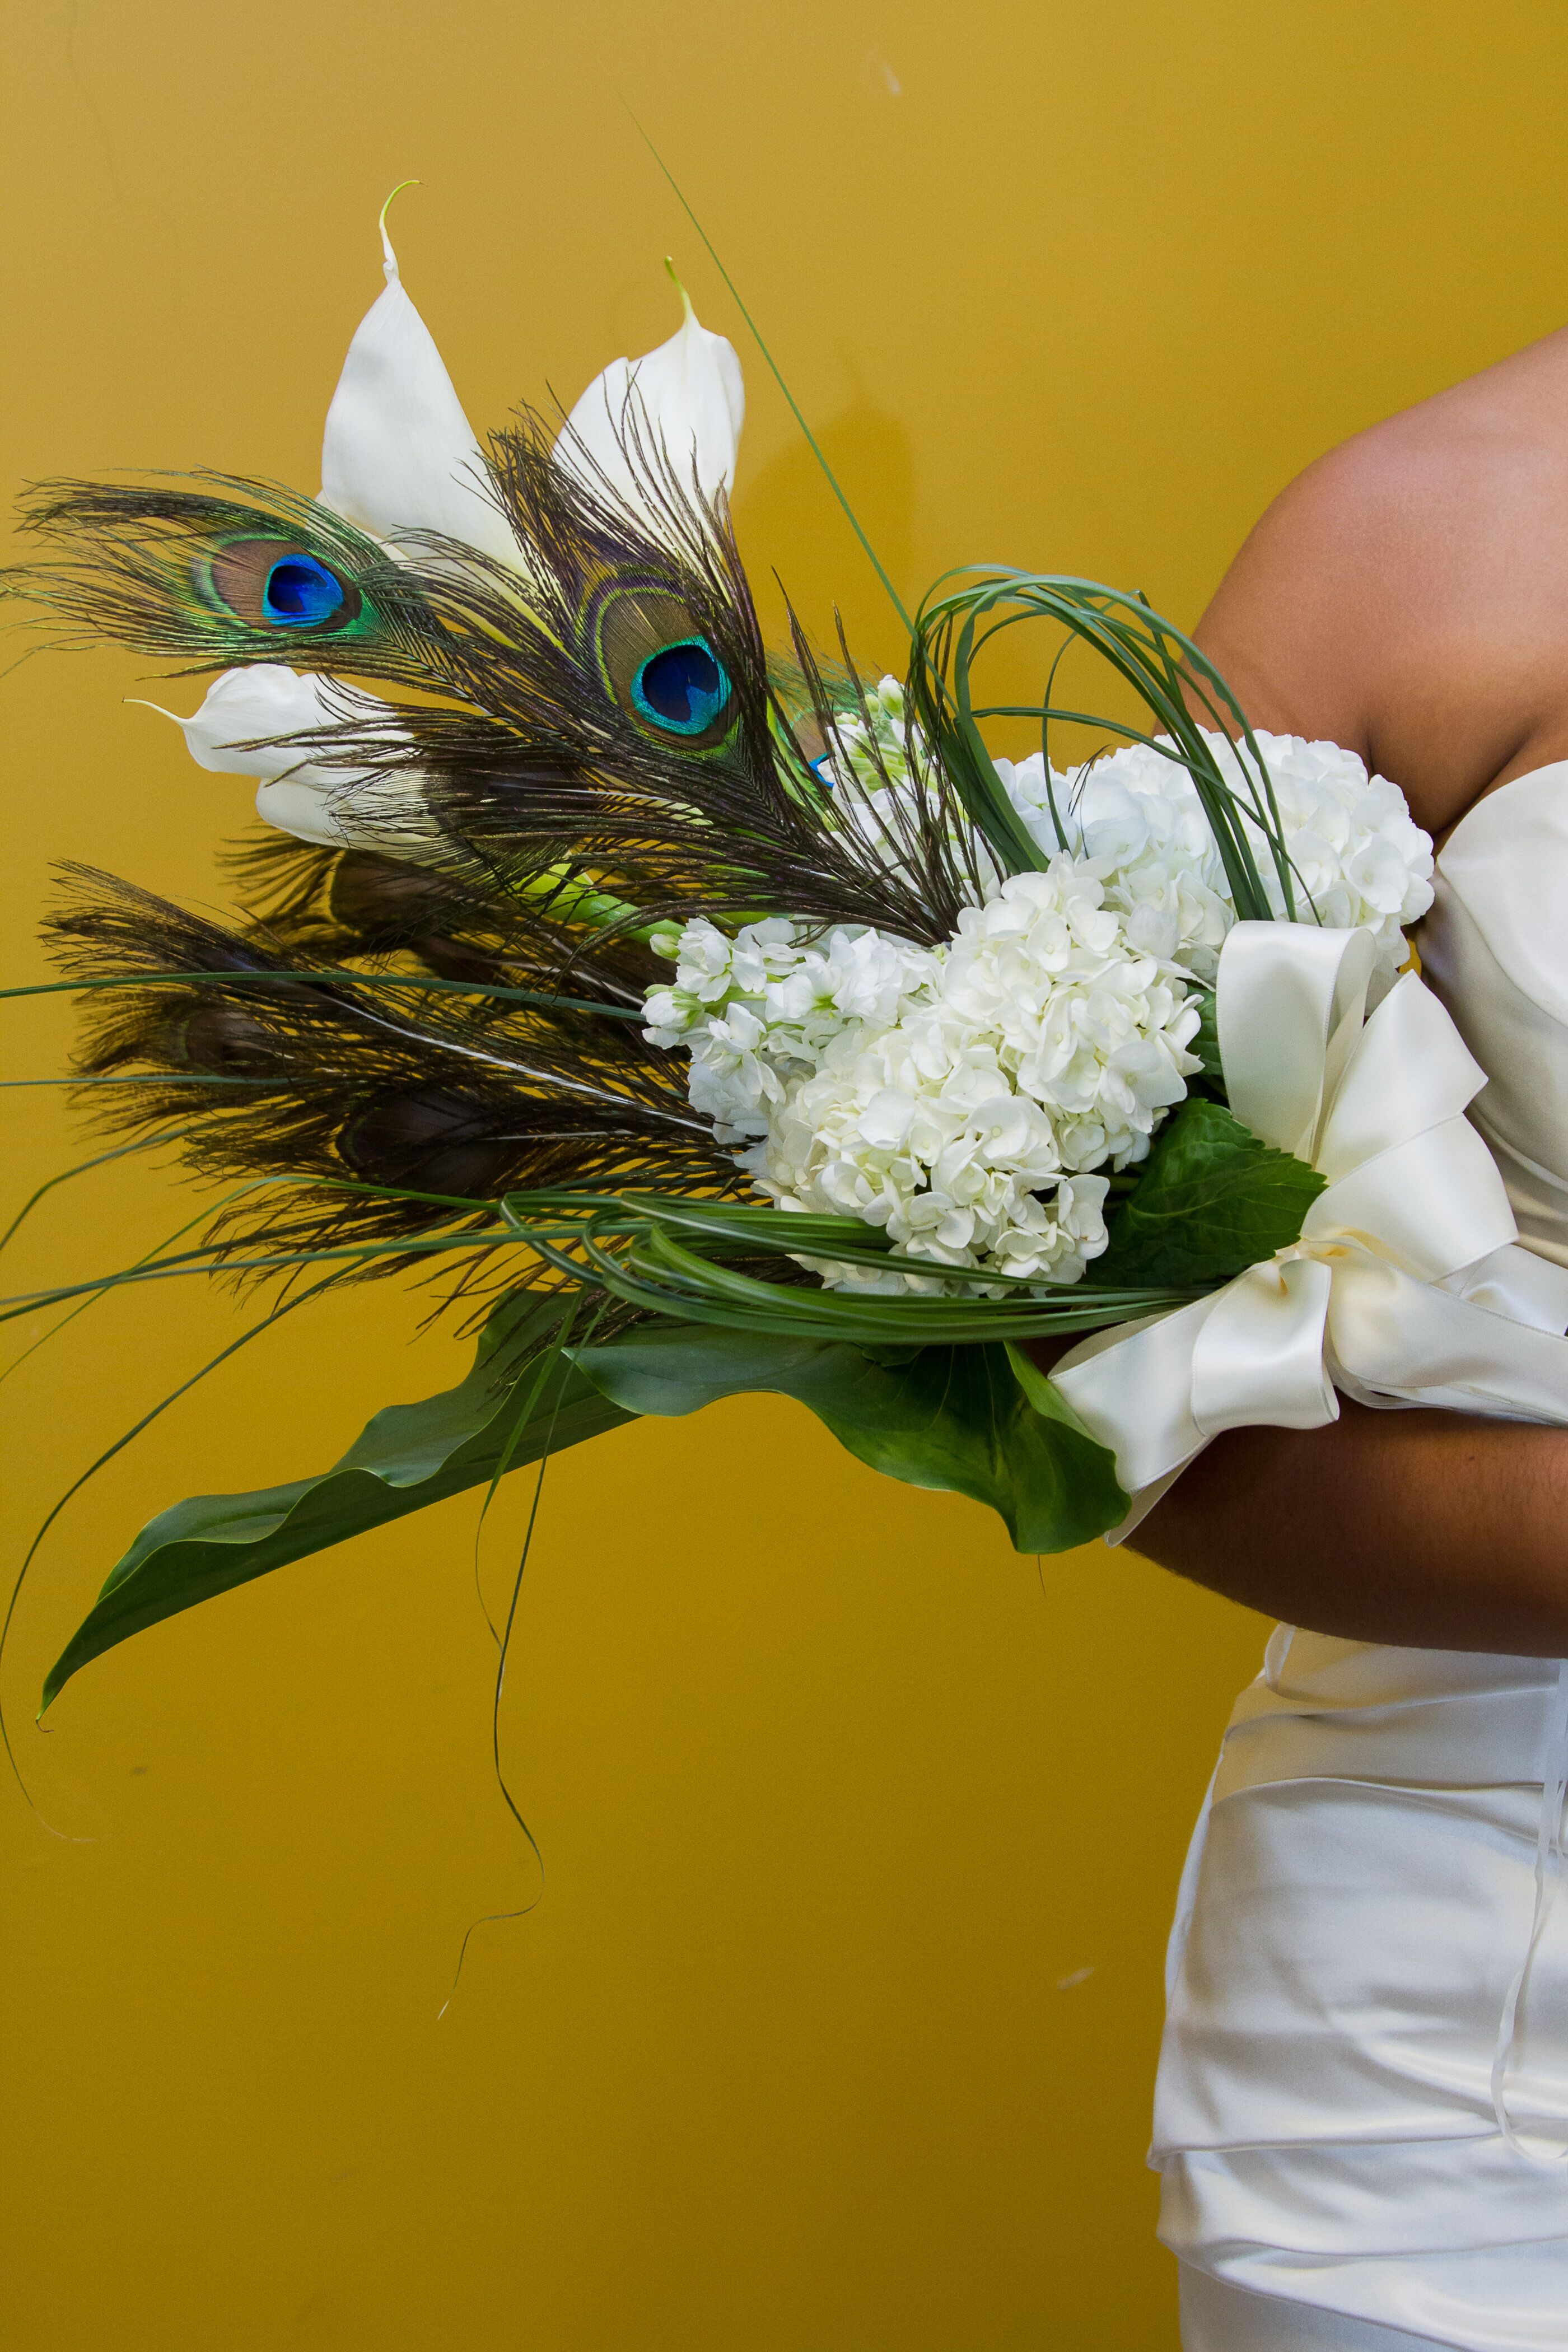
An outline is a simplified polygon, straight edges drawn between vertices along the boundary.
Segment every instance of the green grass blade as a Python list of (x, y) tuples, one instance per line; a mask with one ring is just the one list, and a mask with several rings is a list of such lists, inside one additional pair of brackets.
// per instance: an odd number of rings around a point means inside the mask
[(0, 989), (0, 1000), (216, 982), (237, 988), (310, 983), (362, 988), (401, 990), (512, 1002), (549, 1010), (563, 1010), (617, 1020), (642, 1021), (642, 1010), (509, 985), (451, 980), (437, 976), (365, 973), (346, 968), (319, 968), (209, 971), (191, 970), (105, 975)]

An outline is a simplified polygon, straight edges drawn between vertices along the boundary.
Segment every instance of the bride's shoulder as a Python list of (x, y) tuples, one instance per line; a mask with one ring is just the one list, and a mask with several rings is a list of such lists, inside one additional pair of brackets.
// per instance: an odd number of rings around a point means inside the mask
[[(1283, 550), (1309, 540), (1336, 553), (1341, 572), (1399, 580), (1412, 595), (1464, 605), (1469, 582), (1480, 573), (1526, 581), (1543, 569), (1568, 577), (1568, 539), (1557, 526), (1568, 512), (1568, 328), (1366, 427), (1309, 465), (1270, 506), (1252, 538)], [(1406, 579), (1402, 568), (1410, 556), (1442, 552), (1444, 562)]]
[(1360, 433), (1314, 462), (1271, 503), (1234, 562), (1198, 629), (1199, 641), (1231, 679), (1255, 724), (1343, 742), (1403, 785), (1418, 814), (1434, 831), (1452, 822), (1492, 781), (1568, 754), (1568, 330)]

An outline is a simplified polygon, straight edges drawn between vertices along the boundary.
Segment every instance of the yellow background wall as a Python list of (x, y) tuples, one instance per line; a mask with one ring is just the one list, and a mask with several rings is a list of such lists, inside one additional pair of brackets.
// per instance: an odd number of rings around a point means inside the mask
[[(462, 1502), (271, 1578), (139, 1639), (80, 1677), (41, 1737), (29, 1723), (39, 1675), (136, 1526), (182, 1493), (264, 1484), (323, 1465), (379, 1403), (446, 1385), (458, 1355), (389, 1290), (293, 1322), (159, 1423), (64, 1516), (22, 1597), (3, 1691), (37, 1812), (3, 1786), (5, 2340), (74, 2352), (439, 2352), (461, 2344), (590, 2352), (1174, 2352), (1173, 2290), (1142, 2168), (1163, 1939), (1184, 1839), (1232, 1690), (1256, 1668), (1261, 1624), (1122, 1553), (1021, 1559), (979, 1508), (876, 1480), (793, 1405), (756, 1400), (605, 1438), (551, 1468), (522, 1601), (501, 1740), (545, 1875), (504, 1812), (489, 1758), (491, 1654), (472, 1590), (473, 1507)], [(541, 1), (9, 0), (4, 93), (5, 478), (200, 462), (314, 484), (321, 421), (351, 330), (380, 287), (374, 215), (395, 180), (404, 271), (479, 425), (670, 331), (664, 252), (745, 357), (752, 399), (737, 512), (759, 578), (775, 564), (819, 630), (837, 599), (868, 658), (898, 656), (877, 589), (621, 102), (634, 106), (686, 183), (905, 588), (963, 559), (1017, 560), (1136, 585), (1189, 622), (1267, 498), (1326, 445), (1558, 324), (1568, 306), (1567, 17), (1556, 0), (1148, 0), (792, 1)], [(211, 900), (216, 842), (247, 819), (247, 786), (198, 772), (156, 719), (121, 707), (140, 666), (110, 654), (30, 659), (4, 678), (5, 971), (29, 979), (47, 861), (68, 855)], [(236, 1307), (189, 1288), (98, 1306), (6, 1384), (6, 1577), (43, 1510), (105, 1444), (239, 1328)], [(143, 1169), (52, 1195), (5, 1288), (120, 1264), (174, 1225), (189, 1197)], [(7, 1196), (81, 1154), (51, 1092), (8, 1094)], [(11, 1076), (60, 1068), (69, 1020), (54, 1003), (3, 1008)], [(521, 1477), (485, 1532), (488, 1589), (506, 1587), (527, 1510)], [(525, 1903), (526, 1917), (481, 1927), (442, 2016), (465, 1928)]]

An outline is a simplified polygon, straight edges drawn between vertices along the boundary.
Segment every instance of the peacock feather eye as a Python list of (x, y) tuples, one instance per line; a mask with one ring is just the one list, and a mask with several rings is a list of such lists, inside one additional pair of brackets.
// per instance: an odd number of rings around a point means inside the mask
[(630, 684), (633, 706), (649, 723), (686, 738), (702, 734), (711, 728), (731, 698), (731, 681), (705, 639), (691, 636), (658, 649), (641, 663)]
[(196, 562), (195, 583), (208, 600), (253, 627), (336, 632), (359, 616), (362, 600), (356, 588), (303, 546), (280, 540), (253, 538), (231, 541)]
[(265, 618), (283, 625), (316, 626), (331, 620), (342, 608), (345, 600), (343, 585), (319, 560), (302, 554), (283, 557), (270, 568), (263, 588), (262, 608)]
[(682, 598), (661, 585), (616, 583), (603, 598), (595, 614), (593, 635), (604, 683), (615, 700), (643, 730), (696, 751), (717, 750), (730, 738), (736, 718), (731, 680), (714, 649)]

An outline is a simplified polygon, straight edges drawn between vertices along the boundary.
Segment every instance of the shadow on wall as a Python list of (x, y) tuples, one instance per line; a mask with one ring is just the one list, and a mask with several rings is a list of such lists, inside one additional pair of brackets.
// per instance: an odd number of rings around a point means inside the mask
[[(852, 649), (868, 671), (904, 665), (900, 628), (808, 445), (796, 429), (784, 450), (744, 480), (734, 508), (737, 534), (771, 643), (783, 635), (781, 583), (816, 642), (833, 645), (835, 607), (842, 610)], [(926, 584), (914, 580), (915, 466), (911, 438), (904, 423), (858, 392), (850, 404), (813, 430), (826, 459), (848, 499), (877, 555), (907, 603)]]

